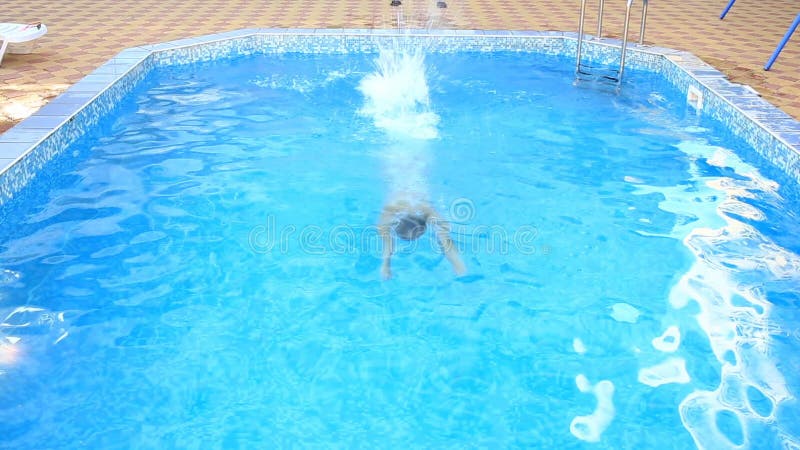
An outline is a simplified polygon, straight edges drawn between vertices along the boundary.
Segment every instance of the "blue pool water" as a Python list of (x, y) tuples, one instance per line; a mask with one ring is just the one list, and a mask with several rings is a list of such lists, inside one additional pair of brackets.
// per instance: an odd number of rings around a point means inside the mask
[[(215, 448), (226, 447), (399, 448), (795, 448), (800, 445), (800, 308), (800, 271), (797, 187), (718, 126), (693, 114), (680, 94), (651, 74), (630, 70), (621, 92), (589, 84), (574, 86), (570, 60), (518, 53), (405, 55), (255, 57), (156, 70), (118, 106), (114, 114), (63, 154), (3, 211), (0, 227), (0, 443), (13, 448)], [(381, 280), (381, 244), (376, 227), (388, 198), (411, 185), (447, 221), (468, 273), (457, 277), (429, 232), (416, 242), (399, 242), (390, 280)]]

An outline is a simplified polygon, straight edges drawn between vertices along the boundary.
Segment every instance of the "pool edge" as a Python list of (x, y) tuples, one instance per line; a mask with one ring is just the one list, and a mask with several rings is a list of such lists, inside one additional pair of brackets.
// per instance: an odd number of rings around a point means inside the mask
[[(149, 73), (157, 66), (168, 66), (241, 55), (298, 51), (310, 53), (349, 53), (355, 51), (374, 50), (378, 40), (400, 38), (451, 45), (436, 50), (455, 51), (539, 50), (545, 53), (574, 56), (577, 39), (577, 33), (559, 31), (493, 30), (296, 29), (252, 28), (194, 37), (125, 49), (89, 74), (32, 115), (0, 135), (0, 206), (6, 203), (25, 187), (50, 160), (83, 135), (107, 113)], [(796, 181), (800, 182), (800, 123), (764, 99), (749, 86), (733, 83), (722, 73), (689, 52), (647, 45), (629, 44), (626, 55), (629, 66), (645, 68), (660, 73), (671, 84), (688, 96), (691, 88), (702, 96), (702, 105), (694, 104), (697, 111), (723, 123), (770, 162)], [(588, 36), (584, 49), (585, 58), (604, 64), (612, 64), (618, 56), (621, 42), (617, 39), (598, 39)]]

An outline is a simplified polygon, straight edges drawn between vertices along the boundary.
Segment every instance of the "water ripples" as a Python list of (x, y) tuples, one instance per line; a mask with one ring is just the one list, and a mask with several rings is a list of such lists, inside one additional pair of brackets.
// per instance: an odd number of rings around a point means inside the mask
[[(553, 252), (532, 254), (465, 251), (471, 276), (453, 281), (440, 254), (427, 246), (396, 255), (397, 277), (388, 284), (378, 281), (379, 252), (355, 245), (342, 254), (312, 253), (299, 245), (302, 228), (347, 225), (361, 231), (374, 225), (384, 193), (380, 167), (387, 138), (356, 112), (362, 100), (355, 87), (365, 72), (351, 67), (300, 74), (279, 66), (234, 68), (240, 85), (200, 74), (162, 73), (101, 136), (81, 142), (77, 158), (24, 211), (0, 245), (0, 387), (2, 428), (11, 443), (80, 442), (112, 447), (127, 438), (132, 446), (223, 443), (226, 433), (279, 444), (342, 442), (376, 447), (413, 442), (421, 446), (562, 447), (600, 440), (600, 446), (663, 444), (663, 448), (740, 446), (753, 445), (755, 434), (797, 439), (782, 421), (796, 387), (784, 366), (775, 363), (779, 344), (796, 338), (779, 316), (799, 301), (787, 293), (780, 306), (774, 293), (797, 291), (800, 262), (784, 230), (794, 230), (783, 189), (726, 149), (700, 138), (708, 129), (662, 124), (669, 101), (657, 95), (604, 100), (602, 114), (585, 107), (587, 93), (572, 95), (563, 79), (536, 95), (529, 84), (550, 83), (548, 73), (515, 71), (507, 89), (490, 89), (494, 82), (454, 82), (432, 70), (432, 83), (446, 83), (419, 98), (438, 119), (439, 138), (430, 140), (430, 187), (443, 212), (457, 213), (460, 240), (480, 226), (537, 226), (537, 241)], [(249, 238), (257, 225), (276, 231), (269, 251), (255, 252)], [(476, 90), (483, 96), (460, 109), (435, 102), (450, 94), (461, 102)], [(142, 430), (152, 442), (117, 430)], [(503, 60), (484, 61), (488, 71)], [(460, 70), (474, 72), (472, 61)]]

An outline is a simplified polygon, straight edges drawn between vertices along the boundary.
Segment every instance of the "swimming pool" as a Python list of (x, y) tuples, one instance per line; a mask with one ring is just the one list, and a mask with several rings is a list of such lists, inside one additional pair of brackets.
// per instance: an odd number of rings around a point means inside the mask
[[(376, 71), (376, 53), (258, 55), (149, 70), (91, 131), (45, 164), (43, 172), (4, 205), (0, 250), (4, 352), (0, 361), (0, 427), (6, 442), (17, 447), (211, 446), (544, 447), (669, 448), (797, 445), (798, 288), (797, 183), (714, 120), (686, 106), (683, 92), (657, 74), (633, 67), (621, 93), (573, 83), (569, 58), (503, 49), (491, 52), (430, 52), (425, 60), (384, 55), (385, 76), (365, 84)], [(394, 257), (392, 280), (380, 281), (381, 249), (376, 226), (391, 191), (411, 179), (449, 224), (468, 274), (457, 278), (430, 237), (401, 245)]]

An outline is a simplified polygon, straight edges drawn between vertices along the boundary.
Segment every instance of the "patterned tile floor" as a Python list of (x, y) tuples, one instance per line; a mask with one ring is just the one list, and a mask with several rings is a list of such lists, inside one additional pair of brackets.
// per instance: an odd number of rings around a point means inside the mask
[[(447, 0), (447, 9), (435, 8), (436, 0), (404, 0), (400, 8), (392, 8), (387, 0), (273, 0), (269, 1), (227, 0), (74, 0), (66, 3), (38, 0), (4, 0), (0, 13), (0, 22), (25, 22), (42, 20), (50, 30), (38, 43), (34, 53), (26, 55), (7, 54), (0, 67), (0, 133), (34, 112), (49, 100), (124, 48), (186, 37), (252, 27), (351, 28), (392, 28), (400, 25), (408, 28), (485, 29), (577, 30), (580, 0), (515, 0), (505, 1)], [(645, 43), (690, 51), (727, 74), (731, 80), (752, 86), (768, 100), (800, 120), (800, 31), (787, 45), (771, 71), (764, 71), (762, 67), (800, 9), (797, 0), (738, 0), (724, 21), (717, 19), (727, 0), (656, 0), (649, 5)], [(622, 34), (625, 0), (610, 0), (605, 4), (604, 35), (618, 37)], [(630, 38), (638, 40), (641, 0), (634, 7)], [(586, 25), (593, 32), (596, 26), (597, 1), (591, 1)]]

